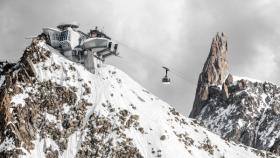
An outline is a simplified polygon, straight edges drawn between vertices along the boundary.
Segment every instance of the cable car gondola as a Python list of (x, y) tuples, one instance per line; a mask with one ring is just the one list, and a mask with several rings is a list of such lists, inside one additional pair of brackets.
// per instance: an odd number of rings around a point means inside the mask
[(169, 79), (168, 74), (169, 68), (163, 66), (162, 68), (165, 69), (165, 75), (162, 79), (162, 83), (165, 84), (170, 84), (170, 77)]

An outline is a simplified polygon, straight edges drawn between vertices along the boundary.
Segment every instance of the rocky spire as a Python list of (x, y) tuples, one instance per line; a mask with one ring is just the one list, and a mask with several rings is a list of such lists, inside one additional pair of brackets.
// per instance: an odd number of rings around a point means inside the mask
[(228, 51), (227, 46), (227, 42), (226, 38), (223, 33), (219, 34), (218, 32), (217, 34), (213, 39), (211, 46), (210, 52), (208, 57), (203, 68), (203, 70), (201, 74), (202, 79), (202, 83), (203, 82), (210, 84), (218, 85), (223, 83), (228, 74), (228, 68), (227, 53)]
[(203, 107), (203, 102), (207, 100), (208, 99), (209, 91), (209, 86), (216, 85), (222, 85), (224, 82), (229, 73), (229, 68), (227, 58), (228, 49), (227, 45), (227, 41), (225, 35), (222, 33), (217, 33), (217, 35), (213, 38), (211, 46), (209, 55), (205, 63), (202, 71), (199, 76), (195, 99), (193, 106), (193, 108), (191, 112), (190, 117), (194, 118), (202, 109)]

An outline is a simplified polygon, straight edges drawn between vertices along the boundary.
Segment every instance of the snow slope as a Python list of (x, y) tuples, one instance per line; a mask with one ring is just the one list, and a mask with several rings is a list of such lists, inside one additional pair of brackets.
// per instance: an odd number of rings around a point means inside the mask
[[(55, 50), (48, 46), (44, 42), (40, 42), (38, 46), (51, 51), (50, 57), (45, 61), (34, 64), (36, 75), (36, 80), (35, 84), (18, 83), (18, 86), (22, 88), (22, 92), (17, 94), (12, 97), (12, 106), (10, 110), (15, 115), (17, 108), (35, 108), (27, 101), (29, 97), (34, 102), (40, 102), (40, 106), (43, 110), (38, 110), (40, 123), (34, 125), (35, 131), (34, 138), (31, 142), (35, 145), (29, 150), (22, 145), (18, 148), (22, 149), (23, 154), (20, 157), (34, 158), (51, 156), (64, 158), (85, 157), (141, 157), (150, 158), (154, 157), (173, 158), (205, 158), (209, 157), (222, 158), (254, 158), (268, 156), (274, 157), (265, 152), (221, 139), (218, 135), (214, 134), (197, 124), (195, 120), (187, 118), (175, 111), (175, 109), (149, 92), (123, 72), (115, 67), (108, 65), (103, 65), (97, 70), (96, 74), (92, 74), (81, 65), (68, 60)], [(43, 96), (51, 97), (57, 98), (54, 101), (66, 98), (70, 98), (71, 101), (49, 105)], [(10, 150), (16, 147), (14, 143), (7, 139), (0, 144), (0, 150)], [(57, 92), (62, 89), (66, 92), (61, 95)], [(72, 95), (70, 97), (64, 96), (64, 94)], [(52, 110), (51, 106), (58, 106)], [(18, 124), (15, 120), (12, 124)]]
[(259, 80), (247, 77), (242, 77), (234, 75), (233, 77), (233, 81), (236, 83), (238, 81), (243, 80), (241, 79), (253, 82), (263, 83), (264, 81)]

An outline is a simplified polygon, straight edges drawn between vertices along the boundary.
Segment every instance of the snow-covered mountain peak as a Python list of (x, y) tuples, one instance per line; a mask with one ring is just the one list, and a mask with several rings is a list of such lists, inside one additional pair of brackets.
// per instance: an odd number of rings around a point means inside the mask
[(0, 154), (6, 157), (62, 157), (67, 158), (78, 157), (109, 157), (118, 158), (143, 157), (147, 158), (158, 157), (168, 158), (175, 157), (181, 158), (186, 157), (200, 158), (213, 157), (219, 158), (223, 157), (230, 158), (238, 157), (249, 158), (268, 156), (275, 157), (269, 153), (260, 151), (224, 140), (197, 124), (195, 120), (186, 118), (170, 106), (149, 92), (123, 72), (115, 67), (103, 64), (98, 68), (95, 74), (90, 73), (81, 65), (68, 60), (57, 51), (49, 46), (42, 39), (36, 39), (26, 50), (20, 62), (4, 72), (5, 76), (1, 75), (2, 82), (0, 99), (1, 103), (0, 140)]
[[(280, 126), (279, 122), (280, 118), (280, 112), (279, 108), (280, 102), (280, 87), (271, 83), (245, 77), (239, 77), (229, 74), (224, 82), (220, 84), (210, 84), (203, 79), (204, 69), (199, 78), (195, 99), (190, 117), (195, 118), (202, 122), (206, 128), (226, 139), (232, 140), (258, 149), (265, 150), (280, 154), (280, 143), (279, 139), (280, 133)], [(217, 71), (210, 71), (210, 76), (215, 76)], [(224, 55), (220, 54), (215, 58), (223, 59)], [(209, 63), (209, 57), (204, 64)], [(211, 57), (211, 50), (209, 55)]]

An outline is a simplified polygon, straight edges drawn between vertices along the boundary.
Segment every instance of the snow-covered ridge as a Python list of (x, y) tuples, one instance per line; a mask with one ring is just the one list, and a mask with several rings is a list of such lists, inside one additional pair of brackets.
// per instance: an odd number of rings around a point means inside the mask
[(247, 77), (242, 77), (234, 75), (233, 76), (233, 80), (236, 84), (237, 81), (243, 80), (241, 79), (246, 80), (253, 82), (254, 84), (254, 82), (263, 83), (264, 81), (259, 80)]
[(208, 58), (205, 62), (203, 69), (199, 76), (196, 93), (190, 117), (194, 118), (201, 122), (206, 128), (227, 140), (231, 140), (261, 150), (269, 151), (280, 155), (280, 142), (279, 138), (280, 134), (280, 112), (279, 108), (280, 102), (280, 87), (274, 84), (246, 77), (242, 77), (234, 76), (230, 73), (227, 55), (228, 53), (228, 47), (227, 42), (223, 35), (217, 34), (212, 42)]
[(233, 140), (259, 149), (266, 150), (280, 154), (279, 148), (280, 124), (279, 125), (280, 115), (279, 107), (280, 103), (280, 87), (271, 83), (248, 78), (246, 77), (239, 77), (233, 76), (233, 83), (227, 85), (227, 92), (228, 96), (225, 96), (225, 91), (215, 86), (210, 88), (217, 90), (204, 102), (202, 111), (195, 117), (200, 121), (211, 131), (221, 136), (226, 139)]
[[(270, 154), (224, 140), (197, 124), (195, 120), (189, 119), (180, 114), (172, 107), (149, 92), (123, 72), (115, 67), (103, 64), (94, 75), (88, 71), (81, 65), (70, 61), (65, 58), (56, 51), (41, 43), (39, 46), (51, 51), (49, 58), (43, 62), (39, 62), (33, 65), (36, 73), (34, 84), (19, 82), (15, 85), (21, 89), (12, 99), (10, 110), (15, 118), (10, 124), (16, 127), (23, 125), (23, 123), (16, 119), (23, 115), (30, 115), (24, 111), (32, 109), (28, 112), (37, 112), (32, 119), (25, 120), (24, 124), (29, 126), (23, 130), (30, 134), (32, 139), (30, 145), (27, 139), (18, 146), (9, 139), (3, 141), (0, 145), (2, 151), (7, 154), (16, 148), (22, 150), (22, 155), (19, 157), (30, 157), (34, 158), (51, 156), (64, 158), (85, 157), (141, 157), (150, 158), (154, 157), (171, 158), (175, 157), (182, 158), (186, 157), (195, 158), (203, 158), (212, 157), (219, 158), (223, 157), (228, 158), (249, 158), (262, 157)], [(32, 120), (31, 124), (28, 120)]]

